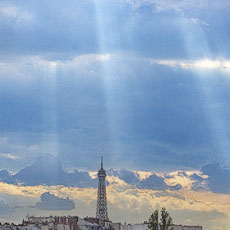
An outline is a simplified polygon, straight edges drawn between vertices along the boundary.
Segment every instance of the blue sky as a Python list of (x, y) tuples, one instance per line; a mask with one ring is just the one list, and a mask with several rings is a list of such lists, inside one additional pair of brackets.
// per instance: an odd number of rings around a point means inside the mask
[[(197, 170), (208, 176), (206, 190), (220, 194), (229, 194), (229, 189), (224, 187), (225, 181), (217, 178), (228, 178), (230, 164), (229, 121), (230, 78), (229, 3), (224, 0), (216, 2), (209, 0), (179, 1), (181, 0), (99, 0), (90, 0), (48, 1), (2, 0), (0, 6), (0, 168), (15, 173), (33, 162), (39, 157), (49, 154), (61, 160), (65, 170), (79, 170), (94, 171), (98, 168), (100, 156), (104, 156), (107, 168), (111, 168), (168, 173), (178, 170)], [(214, 180), (220, 183), (217, 189)]]

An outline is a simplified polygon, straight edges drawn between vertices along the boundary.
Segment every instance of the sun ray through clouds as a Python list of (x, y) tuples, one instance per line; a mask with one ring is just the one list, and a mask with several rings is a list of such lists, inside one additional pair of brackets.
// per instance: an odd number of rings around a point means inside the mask
[[(120, 3), (111, 2), (111, 5), (104, 1), (94, 0), (97, 30), (97, 38), (99, 50), (98, 51), (101, 57), (101, 64), (103, 84), (105, 100), (106, 112), (106, 121), (108, 128), (109, 136), (108, 138), (110, 143), (109, 150), (112, 154), (111, 162), (115, 161), (119, 161), (124, 152), (124, 147), (121, 141), (122, 131), (121, 132), (122, 120), (122, 116), (121, 112), (125, 114), (125, 110), (124, 101), (122, 97), (120, 89), (125, 86), (121, 84), (124, 84), (120, 81), (119, 70), (118, 72), (119, 67), (117, 63), (123, 58), (122, 57), (121, 53), (118, 57), (112, 52), (115, 39), (114, 37), (113, 28), (115, 26), (113, 20), (114, 17), (113, 12), (109, 7), (113, 7), (113, 4), (118, 4)], [(116, 64), (116, 58), (120, 59)]]
[[(193, 73), (203, 106), (205, 115), (209, 126), (212, 138), (214, 153), (212, 157), (213, 162), (217, 158), (219, 163), (228, 166), (230, 165), (230, 156), (229, 152), (230, 150), (229, 133), (225, 125), (226, 117), (222, 108), (218, 106), (220, 98), (221, 93), (221, 84), (226, 84), (225, 78), (228, 73), (227, 71), (222, 73), (218, 70), (225, 68), (221, 65), (222, 61), (217, 58), (211, 51), (208, 43), (205, 36), (204, 30), (205, 28), (200, 24), (193, 24), (190, 19), (182, 17), (180, 22), (181, 32), (182, 36), (184, 40), (184, 45), (187, 51), (189, 56), (192, 59), (198, 59), (202, 61), (196, 62), (194, 68), (190, 68)], [(223, 62), (226, 64), (227, 62)], [(225, 100), (228, 98), (224, 98)]]

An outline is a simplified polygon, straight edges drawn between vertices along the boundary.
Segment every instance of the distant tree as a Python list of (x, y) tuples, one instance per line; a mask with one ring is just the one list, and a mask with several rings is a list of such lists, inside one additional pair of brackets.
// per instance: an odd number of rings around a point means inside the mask
[(150, 217), (148, 223), (149, 221), (148, 228), (151, 230), (159, 230), (159, 226), (160, 226), (160, 230), (169, 230), (169, 226), (173, 223), (168, 211), (164, 208), (162, 208), (160, 214), (161, 215), (160, 222), (159, 221), (159, 210), (157, 209), (152, 213)]
[(169, 226), (172, 225), (172, 219), (169, 214), (168, 211), (167, 212), (165, 208), (162, 208), (161, 212), (161, 216), (160, 220), (161, 220), (160, 226), (160, 230), (168, 230)]
[(157, 208), (151, 215), (148, 222), (149, 222), (148, 227), (150, 230), (158, 230), (159, 220), (159, 212)]

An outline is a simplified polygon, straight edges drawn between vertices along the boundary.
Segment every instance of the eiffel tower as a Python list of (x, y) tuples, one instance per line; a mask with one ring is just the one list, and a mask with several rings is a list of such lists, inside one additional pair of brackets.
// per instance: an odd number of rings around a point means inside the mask
[(99, 223), (104, 226), (105, 226), (105, 221), (109, 221), (108, 216), (107, 204), (106, 191), (105, 179), (106, 177), (106, 172), (103, 168), (103, 157), (101, 157), (101, 167), (98, 171), (98, 188), (97, 203), (96, 218), (99, 219)]

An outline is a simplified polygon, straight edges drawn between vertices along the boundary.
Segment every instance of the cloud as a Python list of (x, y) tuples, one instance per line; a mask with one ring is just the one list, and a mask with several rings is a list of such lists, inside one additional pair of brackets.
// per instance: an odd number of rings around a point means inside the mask
[(70, 172), (65, 171), (62, 166), (62, 161), (57, 157), (51, 155), (47, 155), (42, 157), (39, 157), (31, 164), (22, 168), (22, 169), (15, 173), (11, 174), (6, 170), (0, 171), (0, 181), (14, 184), (21, 183), (25, 185), (43, 185), (41, 184), (50, 185), (63, 185), (67, 186), (90, 187), (97, 187), (97, 182), (96, 178), (91, 178), (88, 172), (74, 170)]
[(17, 25), (23, 25), (29, 23), (33, 20), (33, 15), (20, 7), (9, 2), (4, 2), (4, 1), (0, 3), (0, 17), (2, 20), (2, 21), (6, 20), (9, 23), (14, 23)]
[[(82, 171), (75, 170), (70, 172), (65, 171), (62, 166), (62, 162), (59, 158), (49, 155), (41, 157), (37, 158), (32, 164), (25, 167), (20, 170), (16, 173), (12, 175), (8, 173), (8, 171), (4, 170), (0, 172), (0, 179), (2, 182), (13, 183), (20, 183), (31, 186), (36, 185), (63, 185), (67, 186), (88, 187), (97, 187), (97, 179), (94, 174)], [(153, 173), (145, 173), (146, 177), (141, 179), (137, 176), (144, 173), (142, 172), (139, 173), (123, 169), (121, 170), (110, 169), (107, 174), (109, 176), (116, 177), (128, 184), (144, 189), (165, 190), (169, 188), (174, 189), (180, 189), (180, 186), (174, 183), (173, 186), (168, 185), (164, 182), (164, 178)]]
[(18, 172), (12, 176), (18, 183), (22, 183), (25, 185), (39, 185), (43, 184), (48, 185), (63, 185), (68, 186), (89, 187), (96, 187), (97, 184), (95, 179), (93, 179), (90, 177), (88, 172), (86, 172), (75, 170), (69, 173), (64, 170), (62, 166), (62, 162), (59, 158), (49, 155), (37, 158), (37, 160), (30, 165), (23, 168)]
[[(36, 24), (12, 31), (10, 26), (2, 27), (1, 45), (2, 49), (1, 64), (1, 105), (0, 126), (2, 134), (18, 143), (25, 142), (20, 151), (15, 147), (14, 151), (6, 149), (6, 151), (26, 158), (27, 154), (34, 160), (37, 155), (45, 151), (62, 155), (69, 168), (80, 167), (89, 169), (98, 156), (98, 152), (106, 152), (113, 168), (121, 161), (122, 167), (152, 170), (162, 168), (172, 170), (179, 168), (199, 168), (207, 160), (214, 159), (218, 151), (210, 137), (212, 133), (207, 118), (211, 113), (207, 112), (192, 71), (184, 71), (187, 63), (189, 69), (197, 68), (206, 70), (223, 64), (216, 64), (216, 58), (205, 61), (200, 57), (190, 61), (188, 53), (184, 47), (185, 36), (183, 28), (189, 25), (183, 22), (184, 18), (172, 12), (154, 12), (144, 3), (134, 12), (127, 5), (113, 2), (111, 8), (108, 3), (99, 5), (101, 17), (105, 19), (102, 24), (98, 23), (97, 15), (92, 1), (82, 1), (67, 4), (41, 1), (35, 5), (30, 1), (17, 1), (17, 6), (27, 12), (36, 12)], [(217, 84), (212, 92), (220, 93), (218, 107), (227, 115), (228, 82), (226, 78), (221, 86)], [(195, 13), (191, 12), (188, 16), (190, 23), (195, 28), (204, 21), (218, 29), (218, 25), (214, 25), (199, 11)], [(210, 44), (224, 45), (225, 49), (221, 55), (213, 54), (214, 58), (220, 56), (225, 61), (228, 46), (224, 43), (208, 40)], [(149, 64), (148, 58), (161, 61), (179, 60), (178, 63)], [(104, 51), (99, 47), (101, 34), (106, 34), (104, 42), (106, 43)], [(162, 1), (165, 7), (182, 3), (178, 1), (168, 2)], [(225, 20), (215, 20), (215, 12), (211, 11), (212, 23)], [(204, 29), (205, 38), (210, 39), (212, 34)], [(31, 145), (37, 147), (36, 152), (26, 147)], [(169, 64), (174, 66), (178, 64), (179, 68), (167, 68)], [(142, 152), (146, 156), (141, 160)], [(222, 70), (214, 78), (222, 74)], [(11, 114), (17, 114), (17, 119)], [(191, 154), (196, 159), (191, 160)]]
[[(207, 0), (199, 1), (159, 0), (110, 1), (109, 5), (107, 1), (84, 1), (72, 2), (64, 5), (62, 2), (50, 1), (49, 2), (41, 1), (38, 3), (30, 2), (26, 2), (20, 1), (2, 4), (2, 17), (6, 18), (9, 22), (6, 28), (3, 24), (0, 28), (4, 33), (0, 40), (3, 52), (9, 54), (52, 54), (56, 59), (70, 57), (76, 54), (84, 54), (101, 52), (102, 48), (107, 52), (116, 52), (122, 50), (128, 50), (134, 53), (146, 54), (149, 56), (161, 57), (167, 55), (174, 57), (186, 57), (187, 53), (183, 46), (183, 36), (180, 26), (186, 14), (180, 15), (185, 10), (189, 11), (188, 18), (196, 21), (203, 22), (207, 24), (220, 23), (218, 20), (215, 20), (217, 13), (213, 10), (207, 23), (202, 11), (208, 9), (202, 6), (212, 5)], [(15, 28), (15, 20), (22, 24), (25, 26)], [(16, 33), (17, 39), (10, 37), (12, 30)], [(214, 30), (206, 34), (215, 36)], [(223, 30), (217, 30), (224, 36)], [(211, 36), (207, 36), (207, 40), (212, 40)], [(42, 8), (46, 4), (46, 11)], [(100, 24), (100, 17), (104, 19)], [(27, 36), (23, 38), (23, 34), (27, 34)]]
[[(148, 218), (152, 210), (163, 206), (170, 210), (170, 214), (172, 215), (174, 220), (178, 223), (185, 224), (186, 218), (180, 214), (189, 212), (200, 213), (200, 215), (206, 217), (198, 221), (195, 214), (190, 216), (194, 223), (202, 225), (205, 227), (210, 225), (210, 220), (207, 224), (207, 221), (214, 212), (218, 212), (218, 220), (214, 223), (222, 223), (224, 227), (227, 220), (225, 218), (227, 214), (230, 211), (229, 194), (219, 194), (208, 191), (194, 191), (186, 189), (182, 189), (177, 191), (159, 191), (148, 189), (140, 189), (128, 184), (116, 177), (108, 176), (110, 182), (107, 188), (107, 195), (110, 215), (110, 219), (118, 221), (124, 221), (124, 217), (125, 215), (125, 220), (132, 223), (137, 221), (140, 222)], [(0, 183), (0, 192), (16, 196), (21, 200), (21, 198), (19, 197), (38, 198), (44, 194), (49, 193), (47, 197), (54, 196), (59, 198), (68, 197), (77, 204), (80, 199), (82, 209), (89, 208), (89, 210), (95, 210), (97, 195), (97, 188), (83, 188), (59, 186), (46, 186), (42, 185), (38, 186), (33, 186), (11, 185), (4, 183)], [(81, 209), (77, 212), (81, 215)], [(213, 226), (209, 229), (215, 229)], [(42, 212), (38, 212), (43, 216)], [(12, 202), (15, 199), (11, 199)]]
[(183, 188), (187, 189), (191, 189), (192, 187), (193, 182), (189, 174), (189, 172), (179, 171), (174, 171), (176, 172), (171, 172), (167, 175), (166, 176), (165, 183), (169, 185), (174, 186), (179, 183), (182, 187)]
[(173, 197), (184, 200), (185, 198), (183, 196), (176, 194), (175, 194), (168, 192), (156, 192), (154, 195), (157, 197)]
[[(228, 185), (229, 169), (220, 167), (220, 164), (210, 164), (202, 166), (201, 171), (187, 171), (179, 170), (167, 173), (159, 173), (143, 171), (134, 171), (123, 169), (120, 170), (116, 169), (111, 169), (107, 171), (107, 180), (110, 185), (118, 184), (121, 188), (123, 185), (125, 189), (128, 187), (142, 189), (148, 189), (152, 190), (165, 191), (169, 190), (174, 191), (186, 190), (203, 191), (210, 191), (218, 193), (224, 193), (229, 194), (230, 190)], [(12, 184), (21, 184), (29, 186), (42, 185), (60, 185), (84, 188), (97, 188), (97, 172), (91, 172), (76, 170), (69, 172), (65, 171), (62, 166), (62, 162), (59, 158), (49, 155), (46, 156), (37, 158), (37, 160), (30, 165), (23, 168), (18, 172), (13, 174), (5, 170), (0, 171), (0, 181)]]
[[(85, 0), (64, 2), (51, 0), (31, 1), (18, 0), (16, 1), (2, 1), (0, 5), (0, 52), (0, 148), (2, 153), (9, 153), (18, 158), (17, 162), (9, 155), (1, 155), (0, 160), (0, 167), (16, 172), (12, 174), (5, 170), (0, 171), (1, 184), (0, 189), (3, 193), (11, 193), (19, 196), (39, 198), (42, 194), (49, 192), (57, 197), (69, 197), (75, 200), (80, 199), (95, 211), (96, 193), (96, 182), (95, 174), (80, 170), (71, 170), (75, 168), (97, 170), (99, 154), (105, 153), (106, 167), (119, 167), (132, 170), (114, 170), (108, 177), (108, 192), (109, 204), (115, 209), (113, 216), (118, 216), (123, 221), (126, 212), (130, 221), (137, 217), (142, 222), (154, 208), (164, 205), (177, 211), (191, 210), (203, 218), (218, 215), (217, 223), (227, 223), (223, 216), (212, 211), (229, 213), (229, 190), (227, 180), (229, 176), (228, 169), (217, 166), (203, 166), (202, 171), (198, 172), (201, 166), (217, 158), (221, 150), (209, 120), (213, 113), (217, 111), (221, 114), (219, 123), (224, 127), (229, 127), (229, 78), (225, 77), (229, 70), (229, 28), (228, 21), (230, 4), (223, 0), (216, 2), (208, 0), (183, 1), (177, 0), (91, 1)], [(49, 152), (59, 158), (51, 159), (42, 158), (31, 164), (38, 156)], [(214, 171), (224, 179), (217, 181)], [(203, 90), (208, 91), (207, 100), (204, 99)], [(227, 130), (224, 137), (229, 140), (230, 134)], [(197, 72), (202, 72), (198, 80), (195, 76)], [(156, 170), (163, 172), (175, 172), (156, 174)], [(188, 222), (193, 218), (187, 215)], [(64, 168), (58, 159), (62, 159)], [(135, 172), (145, 170), (150, 172)], [(213, 107), (211, 111), (206, 108)]]
[(226, 72), (230, 71), (230, 60), (223, 60), (219, 59), (215, 60), (209, 59), (199, 59), (201, 60), (196, 60), (192, 61), (188, 60), (150, 60), (150, 63), (154, 63), (159, 65), (163, 65), (174, 68), (180, 68), (186, 70), (214, 70), (212, 71), (217, 70), (221, 71)]
[(41, 194), (41, 202), (36, 203), (35, 207), (39, 209), (46, 210), (71, 210), (75, 208), (75, 203), (67, 197), (66, 199), (60, 198), (56, 196), (51, 194), (48, 192)]
[(156, 175), (151, 175), (151, 176), (144, 180), (140, 181), (140, 185), (139, 183), (138, 187), (144, 189), (163, 190), (166, 190), (168, 187), (166, 183), (165, 183), (163, 178), (159, 177)]
[(0, 173), (0, 180), (1, 182), (12, 183), (12, 184), (16, 183), (16, 181), (13, 177), (12, 174), (11, 174), (6, 170), (1, 170)]
[(134, 173), (139, 177), (137, 178), (141, 181), (144, 180), (153, 175), (153, 172), (139, 171), (134, 171)]
[(0, 157), (2, 157), (13, 160), (18, 160), (18, 157), (9, 153), (0, 153)]
[(1, 200), (0, 203), (0, 215), (6, 215), (11, 213), (14, 212), (14, 209), (9, 206), (10, 205)]
[(203, 173), (204, 174), (208, 176), (208, 177), (206, 180), (207, 186), (212, 192), (219, 193), (223, 193), (230, 194), (230, 183), (228, 178), (230, 177), (230, 168), (226, 167), (222, 167), (217, 163), (211, 163), (213, 164), (208, 164), (203, 166), (201, 169), (201, 170)]
[(229, 3), (223, 0), (222, 0), (217, 3), (218, 2), (213, 2), (209, 0), (196, 0), (192, 1), (180, 0), (141, 0), (143, 1), (137, 0), (126, 0), (127, 3), (131, 5), (133, 9), (137, 9), (145, 6), (152, 7), (159, 12), (162, 12), (171, 10), (179, 13), (183, 13), (189, 11), (187, 10), (194, 11), (204, 10), (208, 8), (210, 9), (208, 10), (212, 10), (215, 8), (222, 9), (226, 7), (227, 8), (229, 7)]
[(16, 172), (34, 159), (33, 159), (37, 152), (39, 152), (38, 147), (37, 145), (33, 144), (24, 143), (26, 142), (15, 140), (18, 138), (14, 134), (10, 135), (6, 134), (0, 135), (0, 146), (1, 150), (0, 159), (0, 168), (4, 169), (3, 168), (8, 170), (12, 172)]
[(209, 24), (207, 22), (203, 21), (198, 18), (191, 17), (189, 20), (192, 21), (190, 22), (196, 25), (198, 25), (201, 24), (199, 25), (209, 26)]
[(34, 162), (30, 165), (25, 167), (15, 174), (14, 177), (18, 182), (23, 183), (26, 185), (32, 185), (43, 184), (43, 183), (48, 185), (59, 184), (61, 180), (61, 179), (65, 173), (62, 167), (62, 162), (57, 158), (50, 156), (52, 155), (48, 155), (45, 157), (40, 157)]
[[(65, 164), (70, 168), (80, 167), (89, 169), (93, 165), (93, 170), (97, 169), (96, 165), (91, 163), (98, 159), (98, 152), (107, 152), (108, 159), (112, 159), (109, 163), (109, 167), (114, 167), (122, 160), (121, 167), (151, 170), (159, 169), (176, 170), (178, 166), (183, 169), (188, 168), (198, 168), (208, 160), (214, 159), (218, 151), (211, 138), (212, 133), (206, 115), (206, 111), (201, 92), (197, 88), (192, 71), (184, 71), (184, 69), (168, 68), (164, 65), (150, 64), (147, 57), (122, 52), (120, 53), (76, 55), (72, 59), (58, 60), (42, 56), (31, 56), (17, 57), (12, 61), (8, 59), (4, 60), (5, 69), (2, 74), (1, 83), (1, 104), (2, 112), (0, 116), (0, 127), (7, 140), (3, 144), (5, 149), (0, 151), (9, 152), (24, 158), (24, 164), (34, 160), (39, 153), (50, 152), (56, 155), (60, 154)], [(224, 79), (224, 83), (219, 80), (219, 84), (215, 84), (215, 90), (219, 95), (218, 106), (224, 114), (228, 114), (227, 100), (229, 93), (227, 88), (229, 79)], [(108, 69), (114, 69), (109, 73), (103, 73), (103, 65)], [(217, 73), (213, 78), (217, 80), (221, 73)], [(126, 152), (132, 155), (130, 160)], [(17, 120), (12, 114), (17, 113)], [(140, 157), (143, 151), (145, 158)], [(95, 154), (91, 154), (94, 147)], [(157, 165), (151, 162), (158, 161)], [(196, 160), (191, 160), (191, 155)], [(226, 124), (230, 123), (226, 118)], [(11, 143), (16, 143), (14, 147)]]
[(108, 175), (111, 176), (115, 176), (119, 178), (125, 182), (129, 184), (137, 184), (139, 181), (137, 177), (134, 172), (123, 169), (121, 170), (110, 169), (109, 171), (108, 169)]
[(186, 190), (203, 191), (207, 191), (210, 189), (207, 183), (208, 175), (203, 174), (203, 172), (201, 171), (186, 171), (176, 170), (178, 171), (171, 172), (165, 175), (164, 174), (165, 182), (167, 185), (171, 185), (171, 189), (172, 191), (174, 187), (179, 190), (182, 189)]
[(140, 7), (144, 5), (152, 6), (150, 5), (155, 6), (156, 10), (159, 11), (164, 11), (171, 10), (180, 11), (178, 12), (185, 10), (190, 7), (204, 7), (207, 3), (209, 1), (205, 0), (199, 1), (197, 0), (193, 1), (193, 2), (181, 0), (146, 0), (142, 1), (138, 0), (130, 1), (132, 0), (127, 0), (127, 2), (133, 6), (135, 8), (136, 8)]
[[(123, 169), (121, 170), (116, 170), (112, 169), (108, 171), (108, 175), (117, 177), (122, 180), (126, 183), (130, 185), (136, 186), (137, 188), (144, 189), (163, 190), (169, 189), (176, 190), (181, 188), (181, 186), (177, 184), (176, 184), (172, 186), (166, 184), (163, 176), (159, 176), (156, 174), (152, 172), (135, 171), (131, 171)], [(140, 175), (142, 176), (140, 179)]]

